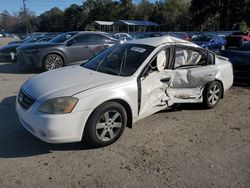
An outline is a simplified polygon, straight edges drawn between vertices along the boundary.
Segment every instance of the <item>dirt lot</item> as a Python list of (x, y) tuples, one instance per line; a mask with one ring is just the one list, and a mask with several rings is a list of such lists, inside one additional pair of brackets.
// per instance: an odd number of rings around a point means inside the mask
[(21, 40), (19, 38), (7, 37), (3, 38), (0, 38), (0, 47), (3, 45), (5, 45), (12, 41), (16, 41)]
[(216, 187), (250, 187), (250, 88), (235, 86), (227, 93), (225, 99), (221, 101), (217, 108), (210, 110), (204, 110), (198, 105), (185, 105), (176, 110), (171, 110), (155, 114), (135, 124), (133, 129), (126, 129), (123, 136), (117, 143), (102, 149), (91, 149), (84, 143), (54, 145), (43, 143), (24, 130), (18, 120), (15, 110), (15, 98), (19, 88), (24, 81), (36, 74), (27, 72), (14, 64), (6, 64), (0, 63), (0, 164), (0, 187), (120, 187), (197, 187), (201, 188)]

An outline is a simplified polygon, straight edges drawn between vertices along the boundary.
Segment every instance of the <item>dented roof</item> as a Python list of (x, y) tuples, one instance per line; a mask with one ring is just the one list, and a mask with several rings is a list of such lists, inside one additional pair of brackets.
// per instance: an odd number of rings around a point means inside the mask
[(160, 37), (156, 37), (140, 39), (129, 41), (127, 43), (143, 44), (146, 45), (154, 46), (156, 47), (162, 44), (167, 43), (183, 44), (184, 42), (184, 44), (189, 46), (196, 47), (200, 48), (201, 47), (197, 45), (188, 41), (180, 39), (175, 37), (169, 36), (162, 36)]

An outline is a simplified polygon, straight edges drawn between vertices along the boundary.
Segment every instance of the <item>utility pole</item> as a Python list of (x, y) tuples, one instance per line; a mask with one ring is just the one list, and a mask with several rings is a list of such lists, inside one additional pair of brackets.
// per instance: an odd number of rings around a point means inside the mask
[(25, 1), (27, 0), (23, 0), (23, 8), (24, 12), (25, 26), (26, 34), (28, 34), (27, 20), (26, 7)]

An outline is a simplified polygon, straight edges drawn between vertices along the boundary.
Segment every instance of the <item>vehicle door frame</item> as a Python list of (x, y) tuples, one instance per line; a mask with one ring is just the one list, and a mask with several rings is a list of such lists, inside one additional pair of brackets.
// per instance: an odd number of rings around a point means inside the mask
[[(137, 78), (138, 94), (138, 115), (139, 119), (143, 118), (145, 116), (140, 116), (143, 114), (140, 114), (142, 105), (142, 81), (149, 75), (148, 73), (150, 64), (154, 61), (158, 54), (163, 50), (170, 49), (170, 55), (169, 62), (165, 68), (166, 69), (170, 69), (172, 64), (173, 64), (174, 56), (173, 57), (175, 49), (174, 51), (173, 45), (165, 45), (157, 51), (144, 67)], [(160, 83), (160, 80), (159, 81)]]

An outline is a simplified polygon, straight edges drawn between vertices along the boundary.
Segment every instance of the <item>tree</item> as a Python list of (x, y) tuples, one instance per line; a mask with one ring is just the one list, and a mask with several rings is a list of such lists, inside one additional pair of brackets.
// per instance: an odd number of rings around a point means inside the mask
[[(195, 28), (196, 29), (213, 29), (215, 28), (219, 30), (226, 30), (239, 29), (240, 23), (244, 21), (249, 23), (249, 16), (250, 10), (249, 6), (250, 4), (249, 0), (192, 0), (190, 8), (190, 12), (192, 17), (192, 21)], [(213, 20), (213, 21), (216, 26), (214, 27), (210, 27), (208, 23), (207, 25), (208, 20)]]
[(79, 30), (83, 30), (84, 28), (84, 20), (85, 18), (83, 16), (83, 6), (75, 5), (77, 4), (72, 4), (69, 8), (65, 9), (64, 14), (63, 25), (65, 29), (64, 30), (64, 31)]
[(64, 30), (63, 19), (64, 13), (59, 8), (55, 7), (48, 11), (47, 11), (39, 16), (38, 18), (39, 24), (39, 31), (56, 32), (62, 31)]
[(12, 15), (7, 11), (3, 11), (0, 15), (0, 32), (1, 30), (8, 31), (13, 31), (14, 28), (17, 23), (17, 18)]

